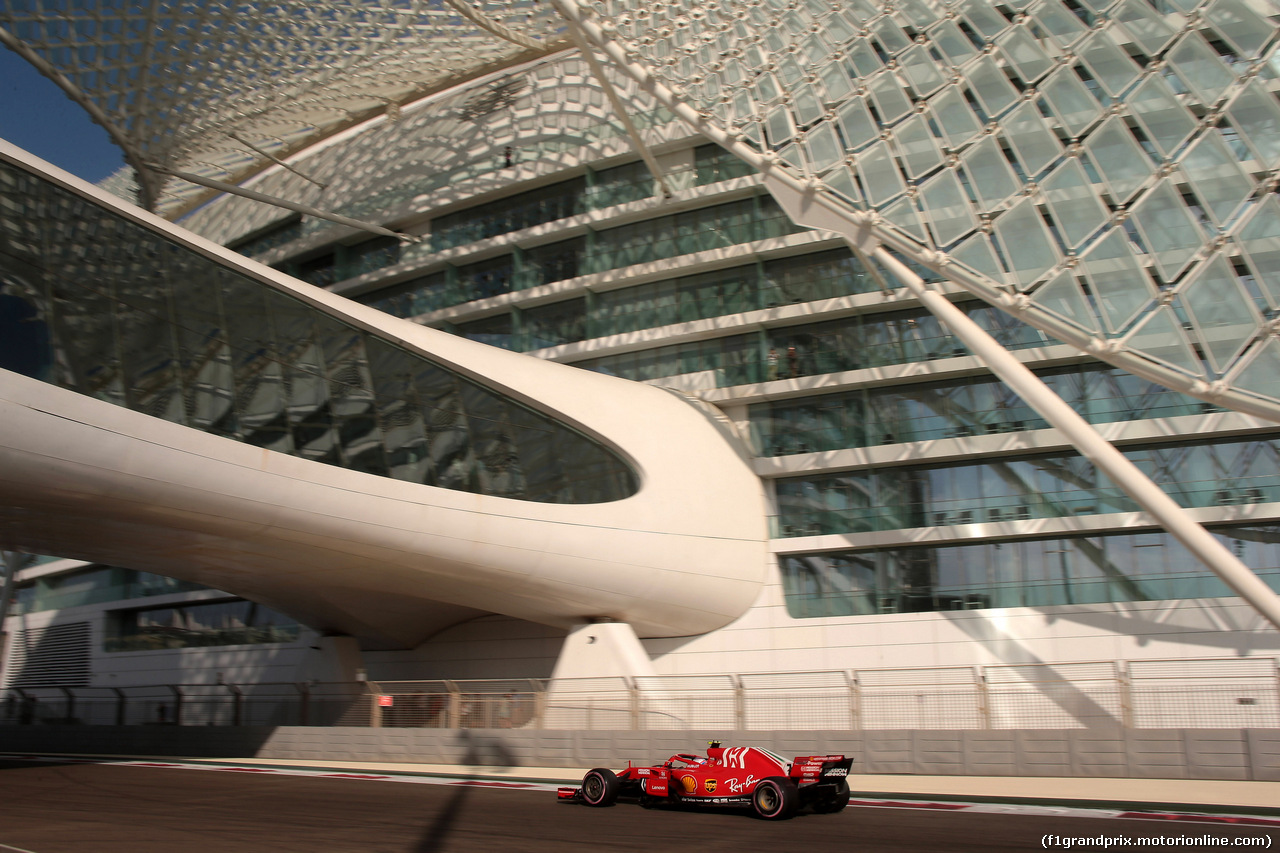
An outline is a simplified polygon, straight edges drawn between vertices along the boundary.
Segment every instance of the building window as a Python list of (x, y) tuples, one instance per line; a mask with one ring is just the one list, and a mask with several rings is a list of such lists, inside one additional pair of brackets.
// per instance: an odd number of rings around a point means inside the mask
[[(1169, 534), (1159, 531), (995, 542), (943, 546), (840, 551), (780, 556), (779, 562), (787, 609), (795, 619), (897, 613), (1223, 597), (1235, 594)], [(1210, 529), (1216, 538), (1245, 559), (1271, 588), (1280, 591), (1280, 525), (1266, 524)]]
[[(1082, 456), (1072, 453), (1054, 453), (950, 465), (883, 467), (873, 470), (818, 474), (776, 480), (781, 538), (791, 537), (1059, 517), (1139, 511), (1140, 507)], [(1185, 508), (1280, 502), (1280, 441), (1225, 441), (1195, 445), (1183, 444), (1125, 450), (1125, 455)]]
[(240, 599), (195, 603), (156, 608), (112, 611), (108, 615), (104, 651), (117, 652), (250, 644), (283, 643), (297, 641), (301, 631), (299, 624), (291, 618), (256, 603)]

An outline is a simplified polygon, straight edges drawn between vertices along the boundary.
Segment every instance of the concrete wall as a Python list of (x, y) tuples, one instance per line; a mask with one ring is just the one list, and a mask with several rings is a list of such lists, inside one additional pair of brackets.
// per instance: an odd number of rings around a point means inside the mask
[(854, 773), (871, 774), (1149, 778), (1280, 781), (1280, 729), (1056, 730), (823, 732), (674, 732), (522, 730), (471, 730), (339, 727), (7, 726), (0, 728), (0, 752), (55, 753), (124, 756), (165, 756), (327, 760), (338, 762), (397, 762), (580, 768), (657, 762), (676, 752), (698, 751), (711, 739), (765, 746), (785, 755), (840, 753), (854, 757)]

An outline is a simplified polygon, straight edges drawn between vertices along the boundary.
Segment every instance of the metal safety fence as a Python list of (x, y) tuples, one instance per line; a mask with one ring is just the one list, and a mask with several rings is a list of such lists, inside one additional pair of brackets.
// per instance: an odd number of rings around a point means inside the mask
[(869, 669), (782, 673), (571, 679), (453, 680), (333, 683), (179, 684), (102, 687), (10, 688), (0, 703), (0, 724), (357, 726), (389, 728), (631, 730), (937, 730), (1123, 728), (1280, 728), (1280, 660), (1269, 657)]

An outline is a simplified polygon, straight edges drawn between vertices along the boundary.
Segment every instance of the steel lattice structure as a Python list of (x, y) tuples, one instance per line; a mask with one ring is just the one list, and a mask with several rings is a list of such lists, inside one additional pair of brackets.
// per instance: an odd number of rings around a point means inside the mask
[(468, 5), (450, 0), (346, 0), (318, 3), (173, 2), (5, 0), (0, 6), (0, 42), (24, 55), (86, 107), (120, 145), (138, 174), (148, 205), (172, 216), (208, 192), (165, 179), (146, 166), (183, 170), (226, 181), (241, 180), (272, 161), (367, 118), (486, 71), (563, 48), (562, 20), (548, 7), (531, 0), (486, 3), (483, 18)]
[[(992, 2), (737, 0), (715, 4), (606, 1), (582, 7), (583, 24), (616, 63), (653, 84), (691, 123), (760, 166), (814, 192), (853, 223), (874, 225), (879, 239), (1056, 337), (1120, 366), (1204, 399), (1280, 420), (1280, 254), (1274, 245), (1279, 233), (1280, 104), (1275, 100), (1278, 9), (1268, 0), (1051, 0)], [(133, 161), (234, 181), (373, 112), (389, 110), (449, 83), (568, 43), (564, 17), (532, 0), (290, 3), (248, 8), (242, 4), (25, 3), (7, 0), (0, 16), (7, 39), (94, 109)], [(161, 211), (175, 214), (206, 192), (142, 169), (142, 185)]]
[[(271, 6), (4, 3), (0, 36), (89, 106), (126, 149), (149, 198), (161, 198), (157, 173), (180, 168), (240, 179), (272, 160), (374, 113), (504, 64), (574, 43), (596, 51), (694, 128), (756, 166), (796, 221), (842, 233), (858, 251), (876, 256), (946, 323), (950, 305), (899, 261), (930, 267), (970, 292), (1084, 352), (1203, 400), (1280, 422), (1280, 107), (1274, 91), (1280, 87), (1280, 9), (1270, 0), (733, 0), (553, 0), (549, 8), (530, 0), (289, 3)], [(1059, 405), (997, 367), (1009, 353), (992, 349), (983, 360), (1042, 413)], [(1073, 430), (1046, 414), (1087, 455), (1097, 433)], [(1165, 496), (1143, 479), (1141, 502), (1150, 511)], [(1272, 619), (1280, 625), (1275, 596), (1263, 588)], [(165, 198), (160, 209), (181, 210), (181, 194)]]

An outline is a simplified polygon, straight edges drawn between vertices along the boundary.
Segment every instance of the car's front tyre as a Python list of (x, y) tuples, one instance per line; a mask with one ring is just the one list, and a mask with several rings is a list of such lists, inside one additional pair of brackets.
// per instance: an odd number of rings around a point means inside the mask
[(613, 805), (618, 799), (620, 788), (620, 783), (615, 773), (607, 768), (598, 768), (590, 770), (584, 777), (581, 787), (581, 798), (587, 805), (600, 807)]

